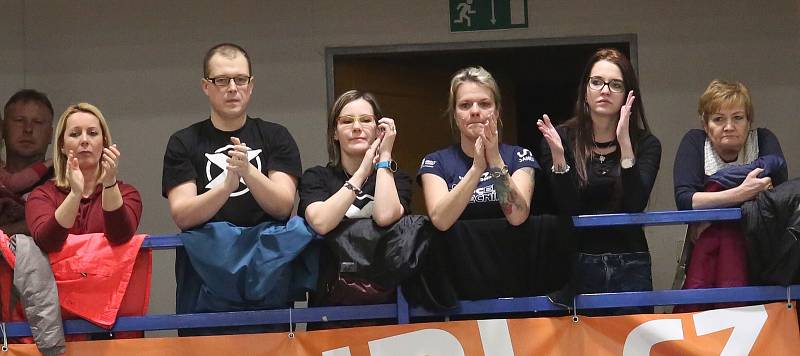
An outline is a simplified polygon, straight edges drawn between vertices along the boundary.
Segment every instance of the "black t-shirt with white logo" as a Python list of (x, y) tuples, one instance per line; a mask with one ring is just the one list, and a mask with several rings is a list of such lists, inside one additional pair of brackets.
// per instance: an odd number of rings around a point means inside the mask
[[(349, 178), (343, 169), (329, 166), (316, 166), (306, 170), (302, 177), (299, 189), (300, 201), (298, 208), (298, 215), (304, 217), (305, 209), (312, 203), (326, 200), (341, 189), (345, 181)], [(362, 194), (358, 195), (345, 214), (345, 218), (372, 218), (376, 180), (376, 174), (372, 173), (361, 187)], [(412, 192), (410, 175), (398, 170), (394, 175), (395, 184), (400, 202), (406, 214), (410, 213), (410, 204)]]
[[(472, 165), (473, 159), (465, 154), (459, 145), (455, 145), (429, 154), (422, 160), (417, 176), (419, 181), (422, 174), (430, 173), (440, 177), (445, 180), (448, 190), (452, 190), (463, 178)], [(468, 204), (459, 219), (476, 219), (499, 218), (504, 217), (494, 186), (494, 182), (489, 175), (488, 170), (483, 173), (476, 188), (473, 193)], [(519, 169), (526, 167), (538, 169), (539, 165), (536, 161), (531, 151), (521, 147), (504, 144), (500, 144), (499, 149), (501, 157), (508, 167), (510, 176)]]
[[(293, 138), (286, 128), (278, 124), (248, 117), (242, 128), (234, 131), (223, 131), (214, 127), (210, 119), (199, 122), (177, 132), (170, 137), (164, 157), (162, 180), (162, 195), (166, 198), (168, 192), (176, 186), (189, 181), (195, 181), (198, 195), (223, 182), (227, 173), (227, 152), (233, 148), (230, 137), (237, 137), (250, 149), (248, 153), (249, 162), (266, 175), (271, 171), (280, 171), (299, 178), (302, 171), (299, 151)], [(277, 220), (266, 213), (258, 204), (245, 183), (241, 179), (239, 187), (210, 221), (226, 221), (238, 226), (249, 227), (270, 220)]]

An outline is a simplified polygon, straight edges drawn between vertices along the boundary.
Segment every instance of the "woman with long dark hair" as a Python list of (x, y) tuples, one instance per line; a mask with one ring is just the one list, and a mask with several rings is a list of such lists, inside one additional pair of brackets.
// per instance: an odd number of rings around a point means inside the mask
[[(567, 215), (642, 212), (646, 206), (660, 166), (661, 148), (659, 140), (651, 134), (645, 117), (642, 99), (636, 75), (628, 58), (616, 49), (599, 49), (589, 59), (579, 84), (574, 116), (556, 129), (547, 115), (536, 123), (543, 135), (542, 160), (543, 168), (547, 170), (558, 213)], [(577, 240), (577, 262), (573, 280), (578, 293), (590, 293), (652, 290), (650, 255), (642, 226), (600, 228), (580, 231)]]

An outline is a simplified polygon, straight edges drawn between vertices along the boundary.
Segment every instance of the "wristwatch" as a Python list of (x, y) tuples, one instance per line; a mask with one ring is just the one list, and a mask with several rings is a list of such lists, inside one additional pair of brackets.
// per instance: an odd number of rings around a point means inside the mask
[(385, 168), (390, 170), (392, 172), (396, 172), (398, 168), (396, 161), (392, 160), (389, 160), (385, 161), (381, 161), (375, 164), (374, 166), (375, 170), (377, 170), (381, 168)]
[(564, 166), (560, 166), (552, 165), (551, 167), (551, 171), (552, 173), (560, 175), (568, 173), (570, 171), (570, 167), (569, 165), (565, 163)]
[(489, 175), (490, 173), (491, 178), (496, 179), (508, 174), (509, 170), (507, 165), (503, 165), (502, 167), (498, 168), (490, 168), (488, 171)]
[(626, 169), (632, 168), (633, 167), (635, 163), (635, 159), (633, 158), (622, 158), (620, 162), (621, 168)]

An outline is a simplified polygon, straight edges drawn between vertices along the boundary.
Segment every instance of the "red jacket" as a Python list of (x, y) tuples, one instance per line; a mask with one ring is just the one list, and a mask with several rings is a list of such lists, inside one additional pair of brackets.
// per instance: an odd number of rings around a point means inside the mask
[[(62, 318), (67, 319), (82, 318), (104, 328), (112, 328), (117, 316), (146, 315), (148, 307), (151, 283), (152, 253), (150, 249), (140, 250), (145, 235), (135, 235), (126, 243), (112, 245), (103, 233), (81, 235), (70, 235), (60, 251), (48, 254), (58, 290), (58, 298), (61, 304)], [(10, 291), (14, 256), (6, 249), (0, 249), (4, 258), (0, 262), (0, 291)], [(13, 311), (3, 307), (2, 320), (24, 320), (20, 302)], [(7, 246), (8, 239), (4, 234), (0, 234), (0, 245)], [(9, 297), (4, 292), (1, 299), (4, 305), (8, 305)], [(72, 337), (67, 340), (77, 339)]]

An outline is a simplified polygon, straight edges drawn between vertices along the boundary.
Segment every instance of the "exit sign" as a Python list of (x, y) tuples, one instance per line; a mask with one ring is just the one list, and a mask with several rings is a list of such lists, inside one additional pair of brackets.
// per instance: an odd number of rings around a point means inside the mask
[(528, 19), (527, 0), (450, 0), (450, 28), (451, 32), (459, 32), (518, 28), (528, 28)]

